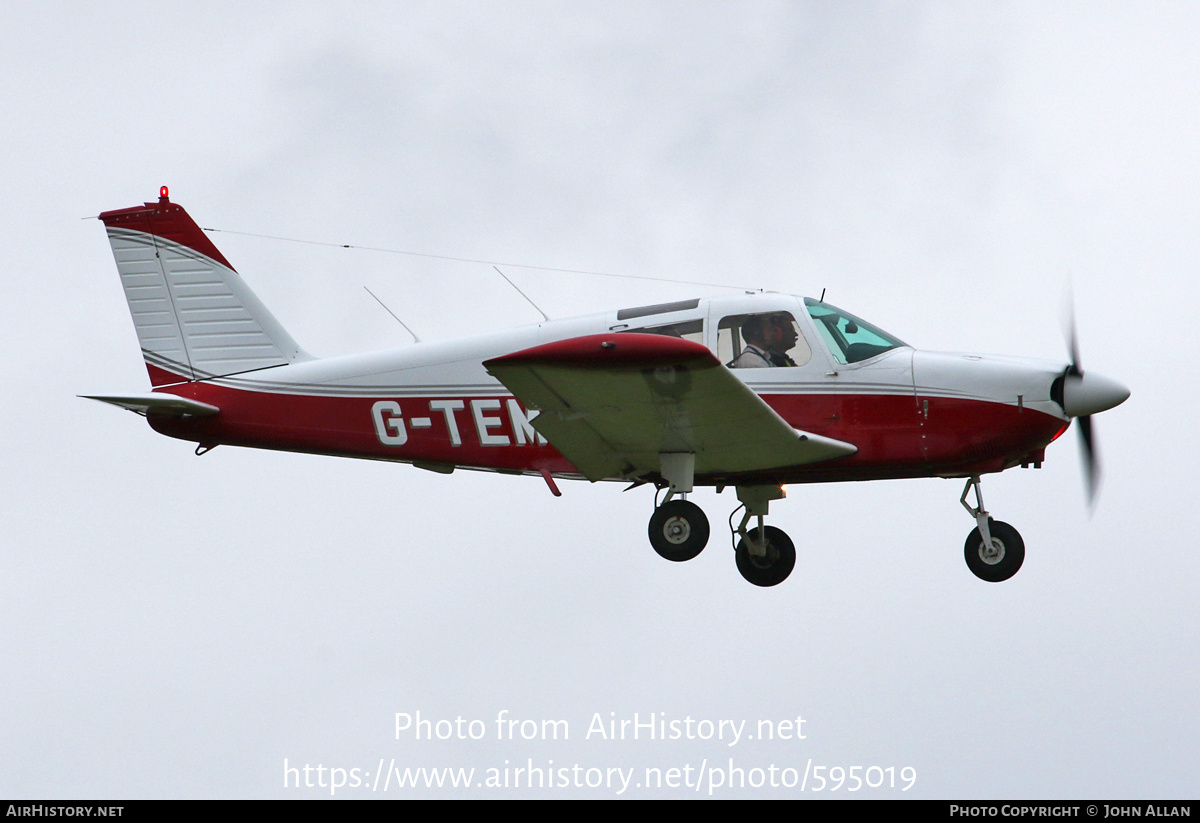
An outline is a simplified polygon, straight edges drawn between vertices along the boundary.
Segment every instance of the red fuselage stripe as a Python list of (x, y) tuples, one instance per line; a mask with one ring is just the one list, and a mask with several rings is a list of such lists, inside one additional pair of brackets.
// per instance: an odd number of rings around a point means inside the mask
[[(173, 386), (172, 393), (220, 407), (218, 416), (203, 418), (150, 417), (152, 426), (162, 434), (210, 445), (221, 444), (409, 462), (415, 461), (508, 471), (574, 473), (576, 469), (552, 447), (538, 442), (524, 418), (525, 410), (508, 395), (489, 397), (337, 397), (245, 391), (206, 382)], [(849, 394), (764, 394), (763, 399), (794, 428), (856, 444), (858, 454), (838, 460), (763, 473), (763, 482), (818, 482), (948, 474), (968, 468), (974, 471), (999, 471), (1041, 451), (1062, 427), (1064, 421), (1051, 415), (1007, 404), (953, 398)], [(724, 477), (696, 478), (701, 483), (721, 483)]]

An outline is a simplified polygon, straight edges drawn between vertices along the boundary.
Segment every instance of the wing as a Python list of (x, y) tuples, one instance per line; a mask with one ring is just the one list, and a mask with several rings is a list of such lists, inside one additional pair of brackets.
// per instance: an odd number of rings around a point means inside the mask
[(855, 454), (855, 445), (794, 429), (700, 344), (661, 335), (628, 333), (587, 336), (546, 344), (486, 361), (483, 366), (528, 407), (541, 411), (532, 425), (591, 481), (614, 477), (629, 478), (660, 470), (660, 454), (694, 453), (696, 475), (744, 473), (810, 463)]

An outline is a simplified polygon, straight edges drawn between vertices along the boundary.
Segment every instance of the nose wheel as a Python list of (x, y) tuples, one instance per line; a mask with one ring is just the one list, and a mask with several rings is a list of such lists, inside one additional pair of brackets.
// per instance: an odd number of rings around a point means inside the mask
[(972, 572), (981, 579), (990, 582), (1001, 582), (1007, 580), (1016, 574), (1023, 562), (1025, 553), (1023, 540), (1015, 528), (1006, 523), (998, 521), (989, 521), (991, 545), (986, 545), (978, 527), (968, 535), (965, 546), (965, 561)]
[(686, 500), (673, 499), (664, 503), (656, 509), (649, 523), (648, 534), (651, 545), (661, 557), (674, 562), (681, 562), (693, 559), (704, 549), (710, 534), (708, 519), (700, 507)]

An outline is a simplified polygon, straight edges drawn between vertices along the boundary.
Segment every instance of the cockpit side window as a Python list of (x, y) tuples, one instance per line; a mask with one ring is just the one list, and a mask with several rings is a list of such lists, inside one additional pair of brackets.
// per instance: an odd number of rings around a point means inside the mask
[(892, 349), (908, 345), (897, 338), (862, 320), (829, 304), (806, 298), (805, 303), (814, 323), (835, 360), (841, 364), (856, 363), (876, 356)]
[(805, 365), (811, 358), (811, 348), (791, 313), (781, 311), (764, 313), (733, 315), (723, 318), (718, 325), (718, 358), (732, 368), (758, 368), (800, 366)]

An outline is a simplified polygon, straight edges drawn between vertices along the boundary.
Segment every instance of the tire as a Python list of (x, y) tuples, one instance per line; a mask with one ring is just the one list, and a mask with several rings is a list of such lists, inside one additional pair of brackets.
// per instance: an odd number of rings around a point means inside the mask
[(674, 562), (684, 562), (697, 556), (704, 548), (709, 538), (710, 530), (708, 520), (702, 509), (695, 504), (684, 500), (671, 500), (656, 509), (650, 520), (648, 532), (651, 545), (661, 557)]
[(967, 565), (973, 574), (984, 581), (993, 582), (1001, 582), (1009, 579), (1016, 574), (1023, 564), (1025, 553), (1024, 543), (1018, 531), (1007, 523), (988, 520), (994, 549), (991, 553), (986, 552), (981, 534), (978, 528), (971, 531), (966, 541), (964, 552)]
[[(739, 571), (748, 582), (761, 587), (769, 587), (777, 585), (787, 579), (795, 566), (796, 556), (794, 545), (786, 533), (775, 527), (765, 526), (766, 556), (756, 557), (750, 554), (748, 542), (746, 537), (739, 541), (736, 550), (736, 562)], [(757, 529), (750, 533), (757, 541)]]

